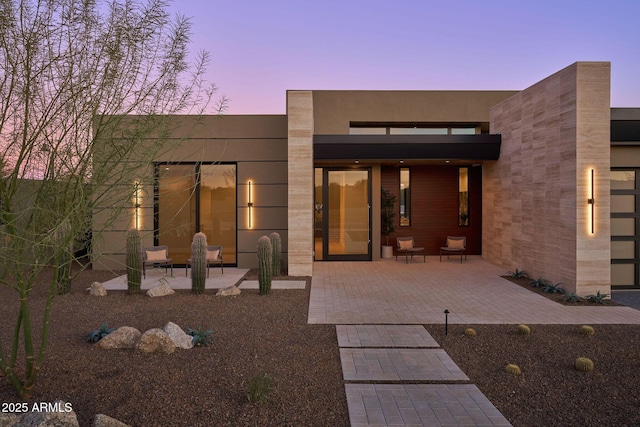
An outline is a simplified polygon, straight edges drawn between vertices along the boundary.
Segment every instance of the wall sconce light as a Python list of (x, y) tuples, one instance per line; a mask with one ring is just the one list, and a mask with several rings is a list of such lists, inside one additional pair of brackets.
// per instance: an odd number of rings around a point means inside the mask
[(588, 205), (590, 206), (591, 216), (591, 224), (590, 233), (593, 234), (595, 233), (595, 209), (594, 186), (594, 169), (591, 169), (590, 174), (590, 196), (587, 201)]
[(248, 210), (248, 227), (251, 229), (253, 225), (252, 222), (252, 211), (253, 207), (252, 194), (252, 183), (249, 179), (248, 184), (248, 204), (247, 202)]

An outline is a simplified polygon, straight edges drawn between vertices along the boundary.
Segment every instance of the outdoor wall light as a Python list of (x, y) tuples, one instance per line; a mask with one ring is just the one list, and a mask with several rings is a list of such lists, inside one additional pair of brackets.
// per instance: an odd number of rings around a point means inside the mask
[(590, 169), (590, 196), (587, 201), (588, 205), (590, 208), (591, 223), (590, 226), (590, 233), (593, 234), (595, 233), (595, 209), (594, 186), (594, 169)]
[(251, 229), (253, 225), (252, 222), (252, 211), (253, 207), (252, 194), (252, 181), (248, 180), (248, 204), (247, 202), (248, 209), (248, 228)]

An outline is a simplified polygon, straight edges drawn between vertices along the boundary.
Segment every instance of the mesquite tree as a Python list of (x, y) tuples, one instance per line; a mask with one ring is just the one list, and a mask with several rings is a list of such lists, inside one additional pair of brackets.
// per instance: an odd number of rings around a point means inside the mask
[[(48, 286), (48, 299), (42, 311), (30, 310), (30, 294), (45, 269), (64, 260), (64, 265), (73, 264), (75, 275), (83, 265), (77, 258), (68, 259), (70, 248), (82, 246), (89, 230), (96, 240), (102, 231), (94, 226), (111, 227), (124, 209), (131, 209), (135, 182), (151, 183), (153, 178), (151, 161), (169, 149), (166, 136), (170, 133), (166, 116), (179, 113), (197, 114), (208, 110), (215, 88), (204, 83), (203, 75), (208, 61), (206, 52), (191, 61), (188, 54), (190, 24), (187, 18), (169, 15), (167, 2), (160, 0), (0, 0), (0, 208), (0, 284), (12, 289), (18, 311), (14, 319), (3, 313), (0, 326), (11, 331), (0, 343), (0, 376), (9, 381), (21, 398), (31, 398), (38, 373), (44, 362), (52, 304), (57, 285), (55, 274)], [(42, 317), (40, 332), (32, 334), (32, 317)], [(92, 215), (100, 218), (92, 226)], [(225, 108), (222, 98), (216, 107)]]

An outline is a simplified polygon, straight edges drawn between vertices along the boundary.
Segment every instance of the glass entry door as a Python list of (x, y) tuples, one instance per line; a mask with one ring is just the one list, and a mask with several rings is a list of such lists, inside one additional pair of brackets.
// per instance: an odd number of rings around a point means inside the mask
[(370, 192), (370, 170), (353, 169), (339, 170), (325, 169), (323, 176), (323, 260), (371, 260), (370, 223)]

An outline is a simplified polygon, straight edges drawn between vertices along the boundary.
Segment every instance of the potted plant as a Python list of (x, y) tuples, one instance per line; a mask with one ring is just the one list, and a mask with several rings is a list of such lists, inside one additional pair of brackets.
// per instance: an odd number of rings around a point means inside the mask
[(394, 204), (395, 206), (396, 196), (392, 194), (383, 188), (381, 190), (381, 229), (382, 235), (386, 237), (386, 242), (382, 247), (381, 258), (393, 258), (393, 247), (389, 245), (389, 235), (395, 231), (395, 227), (394, 223), (395, 213)]

